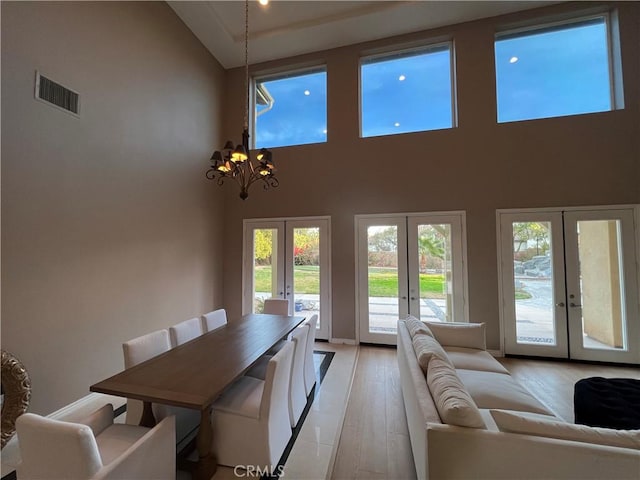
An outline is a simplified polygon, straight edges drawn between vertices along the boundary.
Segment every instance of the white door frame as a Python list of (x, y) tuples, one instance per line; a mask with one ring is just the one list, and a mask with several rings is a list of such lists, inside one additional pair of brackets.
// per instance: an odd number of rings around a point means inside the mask
[[(379, 220), (382, 226), (385, 220), (393, 221), (403, 216), (409, 225), (412, 219), (422, 217), (430, 219), (435, 224), (440, 216), (444, 223), (450, 223), (451, 218), (459, 219), (460, 227), (459, 231), (460, 237), (459, 248), (461, 248), (461, 267), (456, 270), (461, 274), (456, 290), (456, 294), (463, 294), (460, 300), (463, 306), (457, 310), (462, 313), (463, 317), (457, 320), (461, 322), (468, 322), (469, 318), (467, 245), (466, 222), (466, 211), (439, 211), (435, 212), (414, 212), (375, 214), (358, 214), (354, 216), (354, 240), (355, 262), (355, 344), (361, 344), (361, 318), (362, 312), (360, 306), (360, 287), (362, 280), (359, 266), (364, 252), (361, 252), (360, 239), (359, 235), (361, 222), (365, 222), (370, 219)], [(396, 337), (394, 336), (392, 345), (396, 343)]]
[[(514, 322), (502, 322), (504, 329), (500, 339), (505, 350), (509, 349), (513, 353), (524, 355), (542, 356), (556, 358), (568, 358), (567, 316), (565, 304), (566, 293), (565, 288), (565, 268), (563, 226), (562, 211), (528, 212), (506, 213), (502, 212), (499, 218), (498, 244), (502, 246), (500, 254), (504, 261), (499, 261), (499, 289), (501, 300), (500, 304), (502, 315), (514, 318)], [(515, 304), (512, 300), (515, 296), (513, 257), (513, 222), (547, 222), (551, 224), (551, 248), (553, 265), (553, 297), (552, 302), (555, 343), (549, 345), (540, 343), (530, 344), (517, 342), (517, 330), (515, 321), (516, 315)], [(505, 272), (509, 272), (509, 278), (505, 278)]]
[(624, 294), (621, 299), (626, 318), (624, 324), (625, 328), (623, 334), (626, 339), (627, 350), (589, 348), (584, 346), (582, 339), (582, 324), (583, 320), (582, 305), (573, 306), (569, 303), (569, 335), (573, 340), (570, 344), (570, 354), (572, 359), (627, 363), (640, 363), (640, 320), (638, 316), (640, 312), (637, 276), (634, 268), (628, 265), (637, 265), (636, 252), (633, 243), (635, 239), (635, 216), (633, 211), (629, 209), (600, 209), (592, 211), (584, 212), (579, 211), (565, 212), (565, 243), (566, 255), (569, 260), (567, 264), (567, 287), (569, 292), (581, 292), (578, 244), (578, 233), (567, 227), (570, 222), (572, 227), (577, 221), (602, 220), (616, 220), (620, 221), (619, 239), (619, 254), (626, 256), (622, 260), (621, 282), (624, 286), (623, 290)]
[[(635, 236), (636, 256), (635, 268), (631, 268), (629, 274), (635, 275), (636, 286), (640, 278), (640, 204), (618, 204), (614, 205), (578, 206), (543, 207), (539, 208), (522, 208), (496, 209), (496, 238), (498, 281), (499, 311), (500, 345), (500, 355), (504, 355), (505, 351), (505, 311), (504, 306), (506, 301), (502, 287), (504, 279), (502, 264), (504, 260), (501, 246), (501, 215), (517, 213), (525, 214), (529, 213), (562, 212), (570, 212), (627, 209), (632, 209), (635, 215), (634, 228)], [(512, 259), (506, 259), (506, 261), (512, 261)]]
[[(242, 302), (242, 309), (243, 315), (249, 313), (247, 307), (249, 300), (253, 301), (253, 285), (252, 266), (253, 258), (248, 252), (252, 251), (249, 247), (253, 240), (248, 234), (250, 229), (261, 228), (277, 228), (280, 235), (284, 237), (286, 242), (278, 242), (278, 256), (283, 259), (286, 265), (288, 253), (285, 243), (289, 242), (288, 236), (291, 231), (289, 227), (293, 228), (309, 226), (316, 226), (318, 222), (324, 223), (325, 235), (321, 236), (325, 241), (320, 241), (320, 252), (321, 258), (326, 258), (325, 268), (321, 269), (321, 292), (322, 318), (315, 338), (322, 339), (330, 339), (332, 330), (331, 255), (331, 216), (312, 216), (310, 217), (285, 217), (250, 219), (243, 219)], [(285, 267), (278, 274), (278, 293), (285, 299)], [(294, 304), (290, 302), (290, 314), (294, 314)], [(326, 307), (322, 302), (326, 302)]]
[[(398, 215), (369, 215), (365, 216), (356, 216), (356, 313), (356, 339), (358, 343), (362, 340), (368, 342), (395, 345), (397, 341), (397, 335), (393, 333), (369, 333), (368, 308), (363, 309), (361, 306), (366, 299), (367, 306), (369, 297), (368, 292), (361, 291), (360, 286), (368, 285), (368, 269), (362, 268), (359, 261), (363, 258), (368, 259), (368, 247), (360, 242), (361, 235), (367, 235), (362, 230), (374, 226), (396, 226), (398, 235), (397, 239), (398, 269), (398, 297), (399, 317), (405, 317), (408, 313), (408, 281), (407, 268), (408, 264), (406, 242), (406, 217)], [(404, 303), (400, 302), (400, 298), (405, 299)], [(365, 260), (367, 265), (369, 260)]]

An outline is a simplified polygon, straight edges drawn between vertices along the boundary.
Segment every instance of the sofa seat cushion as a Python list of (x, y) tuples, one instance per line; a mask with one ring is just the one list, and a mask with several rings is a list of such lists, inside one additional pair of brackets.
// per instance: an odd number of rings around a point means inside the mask
[(478, 408), (458, 377), (455, 370), (450, 363), (433, 355), (429, 363), (426, 377), (428, 386), (439, 414), (443, 422), (452, 425), (475, 428), (486, 428)]
[(461, 347), (454, 347), (448, 346), (443, 348), (452, 364), (457, 369), (475, 370), (499, 373), (508, 374), (508, 370), (497, 361), (491, 354), (484, 350)]
[(431, 336), (423, 334), (417, 334), (413, 337), (412, 342), (413, 348), (420, 366), (423, 372), (426, 373), (428, 368), (429, 363), (432, 357), (437, 357), (451, 365), (452, 369), (453, 366), (447, 354), (440, 344)]
[(521, 411), (553, 415), (548, 409), (508, 374), (461, 369), (457, 369), (456, 373), (479, 408), (486, 408)]
[(621, 430), (570, 424), (555, 418), (541, 415), (537, 416), (525, 415), (514, 412), (507, 412), (500, 410), (490, 410), (499, 431), (539, 436), (588, 443), (640, 450), (640, 430)]

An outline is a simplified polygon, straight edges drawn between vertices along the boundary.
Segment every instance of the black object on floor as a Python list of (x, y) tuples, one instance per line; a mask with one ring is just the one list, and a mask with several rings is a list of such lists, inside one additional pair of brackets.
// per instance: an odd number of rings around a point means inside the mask
[(574, 401), (575, 423), (591, 426), (618, 429), (640, 429), (640, 380), (619, 378), (591, 377), (577, 381), (574, 388)]

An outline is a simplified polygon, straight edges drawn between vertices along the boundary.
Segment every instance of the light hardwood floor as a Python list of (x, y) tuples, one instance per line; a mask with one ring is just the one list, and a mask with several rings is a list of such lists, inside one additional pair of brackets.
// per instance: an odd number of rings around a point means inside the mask
[(631, 378), (640, 379), (640, 368), (624, 367), (545, 360), (537, 360), (505, 358), (498, 359), (518, 382), (526, 388), (557, 415), (569, 422), (574, 422), (573, 396), (574, 386), (577, 381), (583, 378), (598, 376), (610, 378)]
[(361, 346), (337, 452), (332, 477), (334, 479), (410, 479), (416, 477), (410, 445), (401, 389), (395, 349), (389, 348)]
[[(395, 348), (361, 346), (331, 478), (338, 480), (347, 479), (416, 479), (399, 381), (399, 375)], [(577, 380), (592, 376), (640, 378), (640, 368), (618, 367), (540, 360), (500, 358), (501, 363), (511, 372), (513, 377), (528, 389), (554, 412), (569, 422), (573, 422), (573, 386)]]

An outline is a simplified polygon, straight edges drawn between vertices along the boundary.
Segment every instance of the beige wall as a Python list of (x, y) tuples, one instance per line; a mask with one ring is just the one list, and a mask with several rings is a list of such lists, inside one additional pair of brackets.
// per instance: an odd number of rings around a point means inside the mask
[[(273, 149), (281, 187), (268, 193), (254, 187), (245, 203), (237, 199), (237, 190), (225, 186), (228, 197), (225, 230), (225, 304), (232, 315), (239, 314), (241, 303), (242, 218), (319, 215), (330, 215), (332, 232), (332, 293), (333, 337), (355, 339), (354, 242), (354, 218), (355, 214), (467, 210), (467, 229), (470, 321), (487, 323), (488, 348), (499, 349), (498, 293), (495, 210), (501, 208), (534, 207), (638, 203), (640, 199), (640, 140), (639, 3), (629, 2), (619, 4), (626, 108), (618, 111), (497, 125), (496, 120), (493, 41), (496, 26), (530, 17), (533, 12), (474, 22), (390, 40), (342, 48), (297, 58), (255, 66), (254, 72), (310, 61), (325, 61), (328, 73), (328, 143)], [(454, 37), (457, 63), (458, 128), (446, 130), (364, 139), (358, 138), (358, 59), (361, 51), (397, 42), (443, 36)], [(228, 80), (228, 105), (236, 117), (229, 116), (226, 134), (239, 140), (241, 126), (242, 70), (231, 70)], [(537, 14), (554, 14), (577, 6), (564, 5), (538, 10)]]
[(619, 261), (622, 252), (619, 247), (618, 222), (614, 220), (591, 220), (589, 221), (579, 221), (579, 264), (582, 294), (582, 308), (583, 330), (586, 335), (607, 345), (614, 348), (625, 348), (624, 335), (625, 330), (624, 325), (623, 292), (620, 287), (621, 271)]
[[(29, 370), (33, 384), (31, 411), (45, 414), (89, 393), (89, 385), (119, 371), (123, 367), (121, 342), (205, 312), (222, 304), (222, 261), (217, 252), (222, 244), (222, 217), (215, 205), (224, 199), (203, 176), (211, 148), (220, 142), (221, 103), (225, 72), (164, 2), (116, 3), (2, 3), (2, 346), (20, 358)], [(81, 94), (82, 113), (79, 119), (34, 100), (35, 69)]]

